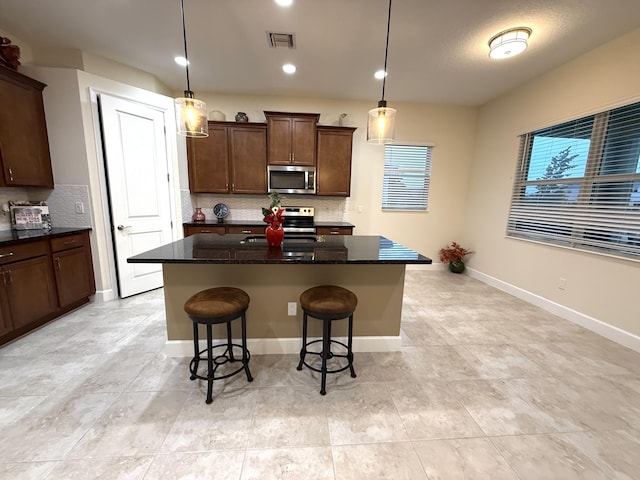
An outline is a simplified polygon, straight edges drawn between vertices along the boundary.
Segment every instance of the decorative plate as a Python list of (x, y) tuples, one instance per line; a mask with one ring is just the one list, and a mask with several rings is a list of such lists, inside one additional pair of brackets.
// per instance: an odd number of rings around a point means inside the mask
[(213, 211), (214, 215), (218, 218), (218, 221), (221, 222), (228, 214), (228, 208), (226, 204), (222, 203), (218, 203), (213, 207)]

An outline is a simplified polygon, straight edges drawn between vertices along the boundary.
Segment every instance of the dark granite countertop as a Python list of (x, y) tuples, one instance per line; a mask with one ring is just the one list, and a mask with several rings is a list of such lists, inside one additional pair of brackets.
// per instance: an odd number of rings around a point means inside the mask
[(78, 228), (53, 228), (49, 230), (44, 229), (32, 230), (4, 230), (0, 231), (0, 244), (12, 244), (35, 240), (44, 238), (48, 238), (67, 235), (82, 232), (92, 229), (89, 227), (82, 227)]
[(263, 235), (221, 235), (197, 234), (128, 258), (128, 263), (213, 264), (286, 264), (290, 263), (307, 264), (431, 264), (432, 260), (400, 244), (381, 236), (361, 236), (357, 235), (293, 237), (285, 237), (281, 247), (269, 248)]
[[(261, 219), (257, 220), (230, 220), (219, 223), (217, 221), (207, 220), (203, 222), (186, 222), (182, 225), (189, 226), (264, 226), (268, 225)], [(327, 221), (321, 222), (315, 221), (314, 227), (355, 227), (355, 225), (347, 222), (333, 221)]]

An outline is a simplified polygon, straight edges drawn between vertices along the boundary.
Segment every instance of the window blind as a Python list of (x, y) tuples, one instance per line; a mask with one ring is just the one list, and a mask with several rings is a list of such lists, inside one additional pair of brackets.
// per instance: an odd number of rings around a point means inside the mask
[(587, 250), (640, 259), (640, 102), (522, 135), (519, 157), (507, 227), (507, 236), (525, 238)]
[(428, 146), (387, 144), (385, 150), (382, 203), (382, 210), (427, 210), (431, 169), (431, 157), (433, 147)]

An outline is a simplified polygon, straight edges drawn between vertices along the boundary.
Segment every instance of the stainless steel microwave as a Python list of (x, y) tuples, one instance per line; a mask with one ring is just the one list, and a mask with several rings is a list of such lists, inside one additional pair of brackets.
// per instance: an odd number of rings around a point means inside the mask
[(311, 166), (270, 165), (267, 167), (268, 189), (269, 192), (275, 191), (280, 193), (297, 194), (316, 194), (316, 168)]

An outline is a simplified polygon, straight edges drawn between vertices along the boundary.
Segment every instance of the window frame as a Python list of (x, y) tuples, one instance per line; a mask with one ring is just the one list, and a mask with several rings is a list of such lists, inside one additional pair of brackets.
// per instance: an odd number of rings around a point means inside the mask
[[(640, 194), (640, 102), (636, 101), (613, 109), (526, 133), (520, 136), (520, 144), (506, 231), (507, 237), (633, 260), (640, 261), (640, 203), (633, 199)], [(589, 135), (590, 144), (582, 175), (529, 179), (545, 165), (539, 161), (534, 165), (539, 168), (531, 172), (534, 143), (537, 134), (539, 138), (545, 137), (545, 133), (574, 140), (584, 137), (562, 137), (564, 130), (569, 124), (587, 121), (592, 117), (593, 121)], [(558, 187), (541, 194), (539, 189), (535, 194), (527, 193), (527, 188), (543, 186)], [(631, 166), (635, 160), (634, 171), (623, 173), (610, 171)], [(574, 199), (569, 198), (570, 185), (577, 185), (573, 195)]]
[[(429, 212), (429, 200), (432, 172), (434, 144), (424, 143), (404, 143), (385, 144), (383, 168), (383, 173), (381, 199), (381, 211), (386, 212)], [(417, 193), (409, 191), (405, 184), (401, 189), (399, 185), (390, 189), (389, 184), (399, 178), (410, 178), (414, 183), (422, 181), (423, 185)], [(414, 152), (409, 155), (401, 153), (401, 149), (424, 149), (424, 168), (413, 168), (419, 155)], [(401, 173), (391, 168), (393, 160), (394, 148), (400, 157), (399, 161), (395, 161), (396, 168), (400, 163)], [(408, 202), (413, 198), (418, 197), (422, 201), (416, 205)]]

